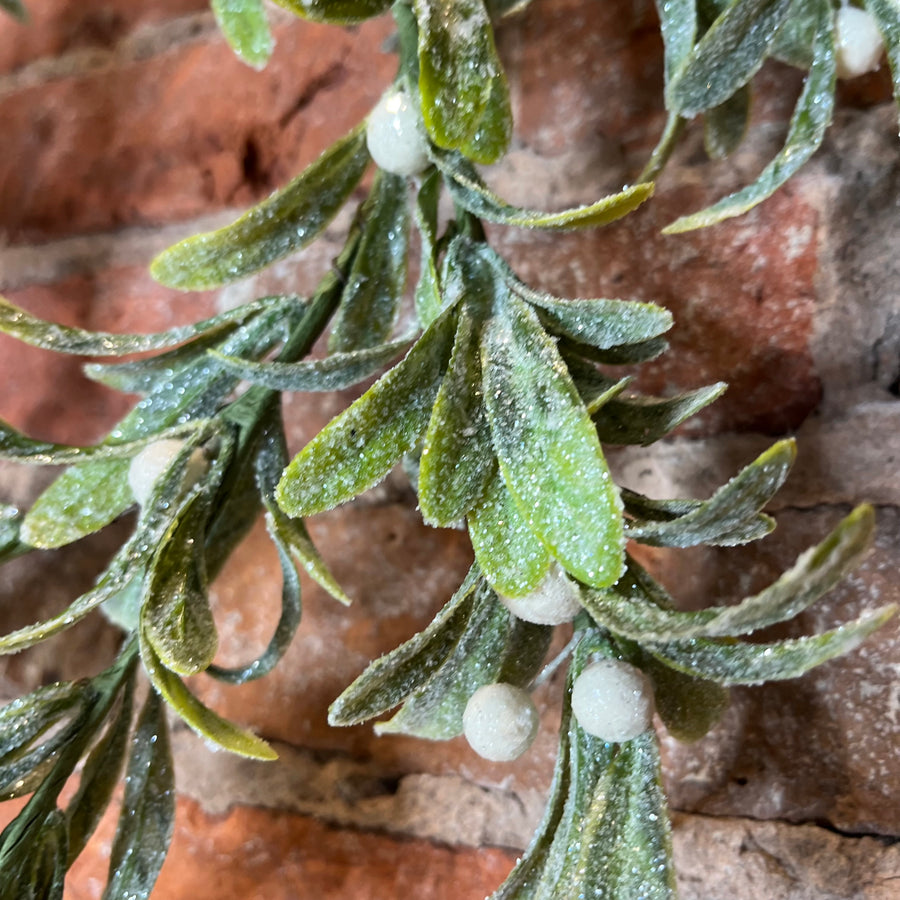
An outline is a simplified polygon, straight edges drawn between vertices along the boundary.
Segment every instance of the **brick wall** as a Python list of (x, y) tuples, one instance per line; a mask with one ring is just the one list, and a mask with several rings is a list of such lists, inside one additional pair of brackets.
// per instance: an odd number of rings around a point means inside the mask
[[(674, 440), (648, 450), (610, 453), (625, 483), (657, 496), (705, 495), (763, 449), (769, 436), (797, 432), (801, 447), (796, 472), (776, 503), (779, 532), (758, 547), (655, 555), (651, 561), (668, 586), (689, 605), (734, 599), (765, 584), (859, 500), (877, 504), (880, 536), (866, 565), (798, 624), (806, 631), (845, 620), (867, 605), (900, 600), (900, 405), (900, 282), (896, 124), (884, 73), (842, 87), (839, 121), (822, 153), (780, 194), (748, 215), (707, 232), (665, 238), (661, 226), (750, 180), (778, 145), (801, 80), (787, 67), (770, 66), (763, 72), (750, 139), (727, 165), (705, 162), (698, 133), (691, 133), (660, 182), (657, 199), (623, 223), (589, 235), (553, 236), (496, 229), (490, 236), (524, 279), (568, 296), (617, 296), (661, 302), (676, 314), (670, 355), (644, 368), (638, 382), (651, 391), (686, 389), (722, 379), (733, 387)], [(339, 246), (340, 222), (319, 246), (221, 294), (178, 294), (153, 284), (145, 269), (153, 254), (180, 237), (219, 223), (285, 181), (363, 116), (392, 77), (395, 61), (381, 50), (391, 25), (384, 19), (343, 31), (274, 14), (277, 49), (268, 69), (258, 74), (239, 64), (219, 37), (204, 0), (34, 0), (28, 27), (0, 18), (0, 292), (42, 317), (102, 330), (155, 330), (210, 315), (214, 309), (270, 290), (309, 291)], [(326, 726), (326, 706), (366, 663), (421, 628), (458, 583), (471, 558), (464, 535), (422, 527), (409, 490), (398, 477), (346, 509), (313, 520), (312, 535), (356, 604), (347, 611), (304, 582), (304, 625), (282, 667), (263, 681), (237, 689), (197, 680), (204, 701), (276, 742), (282, 760), (268, 766), (208, 753), (190, 732), (176, 731), (179, 800), (175, 842), (156, 893), (160, 898), (479, 898), (501, 882), (540, 814), (555, 751), (559, 680), (537, 692), (544, 725), (533, 751), (511, 766), (487, 764), (458, 741), (437, 745)], [(663, 739), (684, 898), (897, 898), (899, 848), (863, 835), (900, 836), (900, 629), (894, 623), (851, 656), (796, 682), (739, 691), (721, 725), (690, 748)], [(499, 45), (510, 75), (518, 129), (513, 152), (490, 180), (509, 199), (537, 206), (584, 202), (635, 177), (661, 126), (661, 50), (650, 0), (606, 5), (575, 0), (539, 0), (503, 26)], [(0, 417), (40, 438), (84, 443), (104, 433), (130, 403), (80, 376), (80, 360), (52, 357), (0, 337)], [(116, 526), (72, 549), (0, 568), (0, 626), (4, 632), (57, 610), (89, 581), (123, 536)], [(236, 662), (263, 644), (277, 614), (279, 570), (264, 533), (257, 529), (214, 589), (224, 662)], [(117, 635), (97, 617), (48, 645), (0, 662), (0, 695), (9, 698), (36, 683), (95, 672), (114, 653)], [(100, 897), (113, 823), (107, 819), (66, 885), (72, 900)], [(299, 448), (350, 396), (287, 399), (290, 440)], [(47, 475), (0, 468), (0, 499), (26, 503)]]

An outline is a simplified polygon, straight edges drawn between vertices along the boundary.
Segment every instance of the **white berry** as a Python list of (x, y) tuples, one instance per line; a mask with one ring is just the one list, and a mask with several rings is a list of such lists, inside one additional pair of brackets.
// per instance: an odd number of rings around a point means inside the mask
[(397, 175), (408, 176), (422, 172), (429, 164), (427, 143), (420, 129), (418, 110), (405, 92), (393, 88), (383, 95), (368, 117), (366, 135), (368, 150), (376, 164), (382, 169)]
[(511, 761), (522, 755), (532, 744), (538, 729), (538, 714), (530, 695), (522, 689), (507, 683), (495, 683), (482, 686), (470, 698), (463, 715), (464, 734), (469, 744), (476, 753), (486, 759), (499, 762)]
[(837, 74), (840, 78), (849, 79), (878, 69), (884, 48), (882, 37), (871, 14), (859, 8), (843, 5), (837, 12), (835, 25)]
[(653, 691), (649, 679), (642, 671), (627, 663), (619, 660), (605, 659), (587, 666), (575, 680), (572, 691), (572, 711), (579, 725), (589, 734), (609, 742), (620, 742), (632, 739), (651, 727), (653, 708)]
[(558, 563), (554, 562), (546, 576), (534, 590), (523, 597), (511, 598), (499, 595), (501, 602), (518, 618), (531, 623), (546, 625), (557, 625), (571, 621), (582, 608), (580, 603), (578, 586), (568, 577), (563, 569)]
[[(145, 505), (150, 498), (155, 485), (168, 469), (184, 446), (184, 442), (176, 439), (162, 439), (146, 446), (132, 459), (128, 474), (129, 485), (135, 498), (140, 505)], [(201, 449), (196, 447), (189, 457), (182, 485), (186, 488), (196, 483), (207, 470), (207, 461)]]

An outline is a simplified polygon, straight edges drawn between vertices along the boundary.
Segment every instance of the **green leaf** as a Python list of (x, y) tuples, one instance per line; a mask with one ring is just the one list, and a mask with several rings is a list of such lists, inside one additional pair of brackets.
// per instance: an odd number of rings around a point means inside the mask
[(568, 572), (588, 584), (600, 587), (614, 583), (622, 572), (624, 545), (622, 504), (610, 474), (593, 425), (553, 341), (543, 331), (533, 311), (511, 294), (484, 326), (482, 334), (482, 358), (485, 404), (502, 476), (527, 523)]
[(871, 611), (844, 625), (817, 635), (765, 644), (754, 644), (701, 638), (650, 645), (646, 649), (665, 664), (684, 673), (728, 685), (739, 684), (758, 684), (768, 681), (794, 678), (827, 661), (852, 651), (893, 616), (898, 609), (894, 604)]
[(425, 684), (452, 652), (464, 630), (471, 614), (476, 588), (481, 580), (477, 566), (473, 566), (459, 589), (425, 629), (389, 653), (370, 663), (366, 670), (330, 705), (328, 719), (331, 726), (346, 726), (358, 724), (382, 715), (400, 704), (415, 690)]
[(694, 48), (691, 54), (669, 80), (665, 92), (667, 109), (688, 117), (720, 105), (751, 80), (762, 65), (768, 50), (791, 5), (791, 0), (734, 0), (716, 20)]
[(793, 0), (788, 14), (770, 47), (769, 53), (772, 57), (807, 71), (813, 62), (813, 50), (818, 22), (817, 8), (819, 4), (816, 0)]
[(217, 21), (231, 47), (244, 62), (257, 69), (263, 69), (272, 53), (274, 44), (262, 0), (211, 0), (211, 5)]
[(605, 403), (592, 415), (599, 439), (604, 443), (647, 446), (662, 438), (683, 422), (720, 397), (728, 387), (725, 383), (721, 382), (669, 398), (659, 398), (642, 395), (618, 396)]
[(665, 73), (665, 82), (667, 86), (690, 56), (697, 34), (697, 14), (695, 0), (656, 0), (656, 5), (664, 47)]
[(175, 808), (174, 772), (164, 706), (157, 695), (151, 691), (140, 715), (132, 742), (125, 783), (125, 795), (111, 851), (108, 881), (102, 900), (116, 900), (127, 896), (131, 900), (146, 900), (150, 895), (166, 856), (174, 828)]
[(273, 0), (276, 4), (302, 17), (312, 21), (344, 25), (357, 23), (386, 12), (391, 7), (391, 0)]
[(492, 476), (481, 498), (468, 514), (467, 523), (475, 557), (490, 584), (501, 594), (508, 597), (524, 596), (536, 588), (548, 572), (552, 558), (547, 548), (535, 534), (522, 514), (498, 470), (494, 467)]
[(68, 836), (68, 862), (70, 866), (85, 847), (88, 840), (95, 830), (111, 800), (123, 768), (128, 748), (128, 738), (131, 725), (135, 678), (131, 677), (125, 687), (120, 708), (103, 736), (94, 747), (87, 759), (81, 773), (77, 792), (68, 805), (65, 812)]
[(415, 0), (414, 5), (418, 27), (419, 92), (421, 97), (423, 120), (433, 142), (440, 147), (468, 152), (479, 162), (495, 162), (505, 151), (509, 138), (511, 119), (508, 90), (494, 43), (492, 26), (482, 0)]
[(667, 234), (679, 233), (713, 224), (744, 213), (771, 195), (789, 179), (819, 148), (833, 116), (836, 72), (834, 37), (834, 13), (828, 0), (817, 0), (817, 30), (813, 53), (813, 62), (791, 119), (788, 134), (783, 148), (767, 166), (753, 184), (721, 200), (705, 210), (678, 219), (662, 231)]
[(584, 359), (576, 356), (570, 356), (565, 358), (566, 365), (583, 403), (589, 414), (593, 416), (597, 411), (616, 397), (631, 383), (632, 379), (629, 375), (619, 379), (609, 378)]
[(721, 104), (707, 111), (704, 122), (704, 145), (708, 156), (712, 159), (719, 160), (724, 159), (736, 149), (745, 136), (749, 121), (751, 101), (750, 87), (745, 85)]
[(501, 224), (520, 227), (564, 230), (605, 225), (617, 220), (635, 209), (653, 194), (653, 184), (639, 184), (624, 188), (621, 192), (606, 197), (592, 204), (553, 213), (549, 213), (515, 207), (505, 202), (488, 189), (475, 169), (465, 158), (458, 154), (434, 151), (434, 161), (444, 175), (449, 192), (457, 204), (478, 218)]
[(234, 684), (242, 684), (262, 677), (271, 672), (287, 651), (299, 625), (301, 617), (301, 586), (297, 571), (291, 559), (291, 548), (280, 536), (279, 531), (275, 524), (273, 513), (271, 511), (266, 517), (267, 530), (277, 549), (283, 577), (281, 614), (272, 638), (263, 653), (249, 664), (234, 668), (225, 668), (215, 665), (209, 666), (208, 673), (219, 680)]
[(363, 126), (358, 126), (348, 135), (335, 143), (293, 181), (250, 210), (230, 225), (216, 231), (189, 238), (163, 252), (151, 264), (151, 273), (155, 279), (165, 285), (183, 290), (201, 290), (216, 287), (247, 276), (306, 245), (316, 238), (343, 205), (361, 178), (369, 160)]
[(478, 333), (470, 315), (462, 308), (451, 359), (433, 407), (425, 436), (419, 471), (418, 488), (420, 509), (426, 523), (446, 527), (460, 521), (483, 495), (488, 481), (495, 469), (490, 433), (482, 398)]
[(307, 360), (293, 363), (248, 361), (233, 357), (226, 357), (214, 351), (210, 354), (224, 368), (243, 379), (277, 391), (294, 391), (317, 392), (344, 390), (372, 376), (405, 349), (409, 347), (410, 341), (405, 338), (365, 349), (334, 353), (322, 359)]
[(299, 298), (278, 296), (263, 298), (193, 324), (177, 327), (160, 332), (140, 334), (97, 332), (61, 325), (38, 318), (0, 297), (0, 332), (32, 346), (64, 354), (100, 357), (118, 356), (170, 348), (199, 337), (225, 336), (237, 326), (244, 324), (264, 310), (276, 310), (282, 313), (301, 302)]
[(112, 459), (75, 465), (65, 471), (40, 495), (26, 515), (21, 528), (22, 539), (32, 546), (46, 549), (60, 547), (73, 542), (106, 526), (135, 502), (127, 478), (130, 463), (128, 459)]
[(379, 482), (390, 470), (403, 454), (412, 449), (426, 429), (431, 409), (437, 395), (451, 349), (455, 324), (454, 311), (448, 311), (425, 331), (404, 359), (379, 380), (367, 392), (320, 432), (288, 466), (277, 488), (276, 497), (281, 508), (290, 516), (305, 516), (332, 508), (351, 499)]
[(9, 13), (17, 19), (24, 22), (27, 18), (27, 12), (21, 0), (0, 0), (0, 9)]
[(669, 608), (668, 601), (660, 607), (658, 591), (648, 585), (648, 576), (632, 563), (626, 576), (614, 589), (604, 592), (583, 590), (584, 605), (597, 621), (616, 632), (641, 641), (668, 641), (673, 639), (708, 638), (746, 634), (795, 617), (831, 589), (862, 560), (869, 547), (875, 526), (874, 512), (870, 506), (862, 505), (842, 521), (823, 542), (803, 553), (794, 565), (763, 591), (729, 607), (720, 606), (693, 612), (679, 612)]
[(672, 327), (672, 315), (668, 310), (653, 304), (611, 299), (563, 299), (529, 288), (512, 275), (509, 279), (509, 287), (525, 301), (540, 308), (541, 317), (551, 331), (565, 336), (574, 341), (604, 350), (630, 344), (641, 344), (664, 333)]
[(185, 723), (202, 737), (207, 739), (221, 748), (238, 755), (261, 760), (274, 760), (278, 756), (267, 743), (250, 732), (224, 719), (200, 702), (186, 687), (180, 677), (163, 666), (142, 631), (141, 636), (141, 658), (150, 681), (166, 702)]
[(461, 634), (441, 666), (419, 687), (405, 699), (399, 711), (389, 721), (375, 725), (376, 734), (398, 733), (434, 740), (449, 740), (463, 732), (463, 713), (470, 697), (481, 686), (499, 681), (524, 686), (534, 677), (546, 653), (552, 634), (552, 628), (523, 622), (511, 614), (498, 600), (493, 591), (482, 578), (476, 586), (470, 615)]
[(164, 665), (177, 674), (193, 675), (209, 667), (218, 647), (218, 636), (209, 603), (206, 570), (202, 552), (204, 532), (210, 513), (209, 500), (205, 493), (198, 493), (179, 512), (164, 535), (151, 563), (142, 598), (140, 619), (142, 631)]
[(21, 526), (24, 516), (16, 507), (8, 505), (0, 505), (0, 564), (29, 551), (31, 547), (19, 540)]
[(682, 742), (694, 742), (703, 737), (719, 720), (729, 704), (729, 690), (716, 682), (690, 676), (669, 667), (648, 653), (636, 648), (636, 654), (640, 667), (653, 683), (655, 709), (670, 735)]
[(639, 363), (647, 362), (660, 356), (669, 349), (669, 343), (663, 338), (652, 338), (648, 341), (642, 341), (638, 344), (624, 344), (619, 347), (612, 347), (608, 350), (599, 350), (586, 344), (580, 344), (561, 336), (557, 342), (560, 352), (566, 359), (575, 356), (608, 366), (629, 366)]
[(342, 299), (333, 323), (328, 345), (331, 352), (344, 352), (371, 348), (385, 342), (393, 330), (406, 284), (409, 237), (408, 191), (406, 178), (378, 168), (371, 191), (360, 212), (362, 228), (361, 240), (343, 291)]
[(639, 522), (628, 524), (627, 534), (630, 539), (653, 546), (687, 547), (705, 543), (732, 543), (736, 537), (740, 538), (742, 526), (750, 521), (782, 486), (796, 457), (796, 442), (791, 438), (776, 443), (722, 487), (707, 501), (671, 521)]
[(426, 329), (440, 314), (442, 304), (437, 263), (437, 240), (438, 206), (442, 181), (439, 170), (433, 169), (425, 178), (418, 192), (415, 210), (415, 220), (420, 236), (420, 272), (415, 291), (416, 312), (421, 326)]
[(54, 807), (42, 820), (34, 825), (32, 834), (18, 845), (5, 861), (0, 882), (0, 900), (63, 900), (63, 890), (67, 864), (66, 829), (62, 813)]
[(883, 37), (891, 72), (895, 102), (900, 106), (900, 10), (892, 0), (864, 0), (864, 8), (872, 15)]

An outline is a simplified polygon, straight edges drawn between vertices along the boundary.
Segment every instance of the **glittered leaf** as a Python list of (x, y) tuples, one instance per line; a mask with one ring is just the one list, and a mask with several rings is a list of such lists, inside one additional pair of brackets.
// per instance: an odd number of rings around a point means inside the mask
[(768, 681), (794, 678), (831, 659), (851, 652), (892, 617), (897, 610), (897, 606), (887, 606), (866, 613), (849, 623), (817, 635), (765, 644), (754, 644), (701, 638), (650, 645), (646, 649), (667, 665), (687, 674), (725, 684), (758, 684)]
[(389, 653), (372, 662), (360, 676), (334, 701), (329, 709), (328, 722), (334, 726), (347, 726), (361, 723), (384, 714), (401, 703), (415, 690), (425, 684), (452, 652), (465, 628), (473, 609), (475, 591), (480, 579), (477, 567), (473, 567), (460, 587), (427, 628)]
[(382, 14), (390, 8), (392, 0), (273, 0), (276, 4), (308, 20), (336, 24), (354, 24)]
[(864, 0), (863, 7), (872, 15), (883, 38), (891, 72), (895, 102), (900, 106), (900, 10), (893, 0)]
[(242, 756), (263, 760), (274, 760), (278, 756), (266, 742), (245, 730), (224, 719), (204, 705), (188, 690), (181, 678), (163, 666), (152, 647), (141, 634), (141, 658), (150, 681), (166, 702), (185, 723), (201, 736), (221, 748)]
[(532, 310), (511, 294), (484, 326), (482, 340), (485, 404), (502, 476), (528, 525), (567, 571), (586, 583), (602, 587), (617, 581), (622, 569), (624, 544), (621, 500), (610, 475), (593, 425), (553, 341), (544, 332)]
[(468, 514), (468, 529), (476, 559), (490, 584), (501, 594), (508, 597), (524, 596), (536, 588), (548, 572), (552, 559), (548, 550), (528, 525), (498, 470), (494, 469), (493, 474), (480, 500)]
[(707, 154), (711, 159), (720, 160), (730, 155), (740, 144), (747, 130), (749, 119), (751, 97), (749, 87), (745, 85), (721, 104), (707, 111), (704, 118), (704, 144)]
[(290, 516), (305, 516), (332, 508), (351, 499), (376, 484), (385, 477), (402, 455), (412, 449), (426, 429), (432, 406), (438, 392), (451, 349), (456, 316), (449, 310), (423, 334), (404, 359), (379, 380), (359, 399), (321, 431), (287, 467), (276, 492), (278, 504)]
[(415, 292), (416, 312), (421, 326), (426, 329), (440, 314), (442, 303), (440, 292), (437, 263), (437, 239), (438, 205), (442, 182), (440, 172), (434, 168), (426, 177), (418, 193), (415, 211), (415, 220), (420, 236), (420, 273)]
[(424, 442), (419, 471), (418, 488), (420, 509), (426, 523), (446, 527), (460, 521), (481, 497), (494, 468), (490, 432), (483, 405), (478, 335), (472, 320), (466, 310), (461, 309), (454, 347), (449, 366), (434, 404)]
[(480, 580), (475, 589), (471, 612), (457, 641), (439, 669), (406, 699), (398, 712), (388, 721), (375, 725), (376, 734), (398, 733), (434, 740), (449, 740), (463, 732), (463, 713), (470, 697), (482, 685), (498, 682), (526, 685), (536, 673), (546, 653), (552, 633), (552, 628), (528, 623), (514, 617), (500, 602), (484, 580)]
[(784, 483), (796, 456), (796, 444), (791, 438), (776, 443), (715, 493), (709, 500), (670, 521), (633, 522), (628, 525), (627, 534), (630, 539), (654, 546), (688, 547), (704, 543), (740, 543), (741, 526), (752, 519)]
[(664, 229), (664, 233), (673, 234), (711, 225), (728, 218), (740, 215), (770, 196), (780, 187), (812, 156), (822, 143), (825, 133), (833, 115), (836, 68), (833, 10), (828, 0), (816, 0), (817, 29), (813, 52), (813, 62), (791, 119), (784, 147), (766, 167), (754, 183), (722, 200), (705, 210), (680, 218)]
[(510, 205), (491, 192), (471, 164), (459, 154), (435, 151), (434, 160), (444, 175), (448, 189), (455, 202), (478, 218), (501, 224), (520, 227), (564, 230), (605, 225), (622, 217), (635, 209), (653, 194), (653, 184), (639, 184), (624, 188), (621, 192), (606, 197), (592, 204), (558, 212), (544, 212), (520, 208)]
[(656, 7), (660, 22), (660, 28), (663, 40), (665, 67), (665, 81), (667, 85), (684, 64), (692, 51), (697, 34), (697, 16), (695, 0), (656, 0)]
[(663, 354), (669, 348), (666, 340), (662, 338), (655, 338), (635, 344), (628, 344), (602, 350), (572, 341), (564, 337), (559, 337), (558, 346), (561, 352), (567, 358), (572, 355), (579, 356), (590, 361), (607, 365), (631, 365), (648, 361), (656, 358)]
[(604, 443), (647, 446), (662, 438), (683, 422), (720, 397), (728, 386), (722, 382), (669, 398), (659, 398), (642, 395), (619, 396), (604, 404), (593, 416), (599, 439)]
[(390, 173), (378, 168), (370, 194), (360, 213), (362, 232), (359, 247), (346, 280), (340, 305), (334, 320), (328, 346), (332, 353), (367, 349), (383, 344), (392, 332), (406, 284), (409, 235), (409, 224), (407, 181), (404, 177)]
[(175, 808), (174, 772), (164, 706), (157, 695), (151, 691), (141, 712), (133, 738), (125, 782), (125, 793), (120, 817), (110, 853), (109, 877), (102, 900), (127, 897), (131, 900), (146, 900), (150, 895), (166, 856), (174, 828)]
[(273, 262), (305, 246), (318, 236), (342, 206), (361, 178), (369, 160), (363, 128), (359, 126), (332, 146), (290, 183), (250, 210), (230, 225), (216, 231), (191, 237), (164, 251), (151, 265), (151, 273), (155, 279), (165, 285), (183, 290), (201, 290), (216, 287), (253, 274)]
[(685, 116), (691, 116), (719, 105), (746, 84), (761, 67), (769, 47), (790, 8), (791, 0), (734, 0), (698, 42), (691, 54), (671, 77), (666, 88), (666, 105), (668, 109)]
[(510, 119), (508, 90), (494, 43), (492, 26), (482, 0), (415, 0), (414, 5), (418, 27), (419, 93), (421, 98), (423, 121), (433, 142), (440, 147), (468, 152), (478, 162), (495, 162), (505, 150), (508, 140)]
[(211, 5), (217, 21), (231, 47), (244, 62), (257, 69), (264, 68), (273, 50), (273, 41), (262, 0), (211, 0)]
[(816, 37), (818, 0), (793, 0), (787, 16), (770, 47), (769, 52), (772, 57), (807, 71), (813, 62), (813, 46)]

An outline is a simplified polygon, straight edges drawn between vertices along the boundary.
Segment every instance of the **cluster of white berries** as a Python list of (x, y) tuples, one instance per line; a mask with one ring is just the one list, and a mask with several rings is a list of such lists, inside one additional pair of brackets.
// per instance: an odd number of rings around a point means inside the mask
[[(148, 445), (132, 458), (128, 474), (129, 485), (136, 500), (142, 506), (147, 503), (157, 482), (165, 473), (184, 446), (184, 441), (176, 439), (163, 439)], [(197, 483), (207, 471), (208, 463), (202, 450), (198, 447), (191, 452), (185, 471), (182, 486), (187, 489)]]
[(846, 80), (878, 69), (884, 49), (883, 39), (871, 14), (862, 9), (843, 4), (836, 14), (835, 30), (837, 76)]
[(428, 146), (420, 124), (420, 114), (406, 92), (393, 87), (384, 94), (371, 112), (367, 121), (366, 136), (368, 151), (375, 162), (381, 169), (397, 175), (408, 176), (419, 174), (429, 165)]

